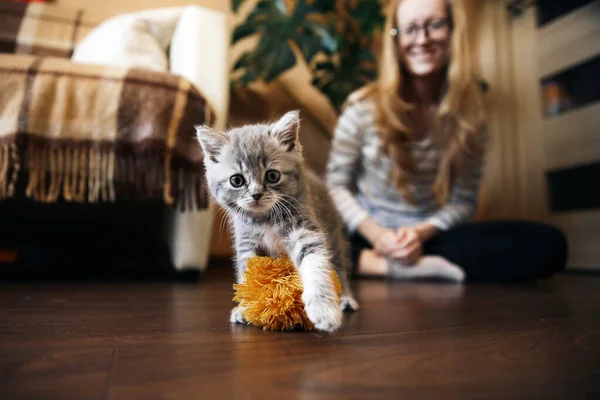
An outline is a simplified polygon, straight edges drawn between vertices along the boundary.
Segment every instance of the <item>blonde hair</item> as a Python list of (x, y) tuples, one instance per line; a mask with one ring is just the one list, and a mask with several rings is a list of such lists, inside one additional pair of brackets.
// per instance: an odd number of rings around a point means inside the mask
[[(470, 161), (482, 156), (483, 150), (480, 138), (485, 118), (480, 83), (474, 78), (471, 53), (467, 36), (466, 17), (462, 3), (458, 0), (446, 0), (448, 13), (451, 23), (450, 56), (436, 117), (432, 127), (432, 140), (441, 153), (440, 165), (432, 190), (439, 203), (444, 205), (449, 199), (451, 189), (456, 176), (465, 173)], [(349, 95), (348, 104), (366, 98), (372, 99), (376, 106), (377, 131), (383, 145), (382, 151), (391, 159), (393, 167), (390, 178), (407, 200), (413, 203), (413, 197), (409, 187), (410, 179), (414, 171), (414, 164), (407, 147), (409, 142), (415, 139), (407, 120), (407, 112), (414, 107), (401, 97), (405, 71), (400, 67), (399, 49), (394, 36), (389, 33), (392, 28), (396, 28), (396, 13), (402, 0), (393, 0), (387, 13), (381, 53), (379, 60), (378, 77), (376, 81)]]

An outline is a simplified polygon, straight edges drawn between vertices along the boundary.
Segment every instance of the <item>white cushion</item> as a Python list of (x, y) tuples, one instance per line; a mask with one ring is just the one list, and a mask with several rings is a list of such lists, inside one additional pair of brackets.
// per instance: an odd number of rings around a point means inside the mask
[(181, 12), (181, 8), (152, 10), (140, 13), (120, 15), (104, 22), (94, 29), (76, 46), (72, 58), (73, 62), (140, 68), (163, 72), (169, 72), (169, 61), (167, 51), (174, 30)]

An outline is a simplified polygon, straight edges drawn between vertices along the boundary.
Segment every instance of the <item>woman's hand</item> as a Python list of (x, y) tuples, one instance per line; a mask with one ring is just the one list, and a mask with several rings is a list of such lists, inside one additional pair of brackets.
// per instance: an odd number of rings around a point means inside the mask
[(431, 238), (438, 232), (438, 228), (427, 223), (422, 223), (409, 226), (403, 227), (395, 231), (387, 229), (376, 223), (371, 218), (367, 218), (358, 228), (360, 233), (372, 244), (374, 249), (379, 255), (394, 258), (405, 264), (410, 265), (418, 261), (422, 254), (424, 242)]
[(392, 252), (400, 249), (396, 233), (394, 230), (387, 229), (377, 223), (370, 217), (366, 219), (359, 225), (358, 230), (361, 235), (366, 238), (368, 242), (372, 245), (374, 250), (381, 256), (389, 256)]
[(439, 228), (435, 226), (425, 222), (411, 226), (415, 229), (415, 230), (418, 235), (421, 239), (421, 242), (424, 243), (433, 237), (439, 232)]
[(396, 233), (395, 233), (397, 244), (396, 250), (391, 253), (390, 256), (404, 264), (411, 265), (417, 262), (422, 255), (423, 242), (415, 226), (400, 227)]
[(379, 232), (373, 243), (374, 250), (379, 254), (385, 256), (391, 256), (396, 252), (401, 250), (401, 246), (398, 240), (397, 234), (393, 230), (383, 229)]

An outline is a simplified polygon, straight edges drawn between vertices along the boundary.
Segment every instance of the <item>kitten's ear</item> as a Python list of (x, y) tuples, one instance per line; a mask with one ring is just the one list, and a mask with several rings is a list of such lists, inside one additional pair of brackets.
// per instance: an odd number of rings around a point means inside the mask
[(287, 151), (292, 151), (296, 146), (300, 124), (299, 111), (295, 110), (288, 112), (281, 118), (270, 126), (270, 130), (269, 133), (279, 141), (281, 145), (287, 149)]
[(218, 163), (217, 158), (216, 158), (220, 153), (224, 145), (228, 143), (228, 139), (226, 135), (217, 131), (212, 128), (205, 125), (199, 125), (195, 126), (196, 130), (197, 138), (204, 152), (209, 158), (212, 162)]

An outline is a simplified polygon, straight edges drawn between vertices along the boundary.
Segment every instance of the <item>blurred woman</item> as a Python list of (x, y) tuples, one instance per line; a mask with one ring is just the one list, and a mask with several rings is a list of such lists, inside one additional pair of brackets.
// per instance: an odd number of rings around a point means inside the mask
[(356, 275), (397, 279), (437, 278), (451, 281), (474, 280), (499, 281), (530, 280), (549, 276), (565, 267), (567, 247), (564, 235), (554, 227), (525, 221), (470, 222), (476, 210), (483, 163), (488, 145), (486, 134), (482, 86), (473, 74), (464, 9), (459, 0), (397, 0), (389, 7), (377, 80), (351, 95), (337, 124), (327, 170), (327, 180), (332, 196), (349, 232)]

